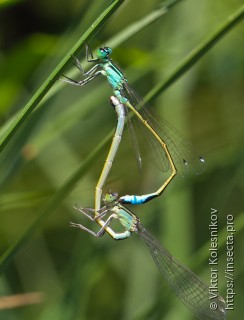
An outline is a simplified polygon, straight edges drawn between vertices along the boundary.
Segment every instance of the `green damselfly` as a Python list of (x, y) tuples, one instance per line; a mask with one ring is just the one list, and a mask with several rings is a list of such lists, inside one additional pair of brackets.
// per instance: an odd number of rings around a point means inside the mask
[[(89, 219), (98, 223), (103, 226), (97, 233), (79, 224), (70, 222), (71, 226), (81, 229), (97, 237), (101, 237), (107, 232), (116, 240), (121, 240), (129, 238), (132, 234), (136, 233), (139, 237), (148, 247), (155, 263), (160, 273), (176, 295), (186, 306), (197, 317), (201, 320), (215, 319), (216, 320), (222, 320), (226, 319), (225, 301), (218, 293), (214, 296), (210, 295), (208, 286), (203, 283), (200, 278), (181, 263), (176, 260), (142, 225), (138, 217), (119, 202), (117, 193), (105, 194), (104, 202), (105, 206), (99, 210), (98, 215), (95, 215), (95, 210), (90, 208), (76, 208)], [(110, 225), (114, 219), (119, 221), (124, 230), (123, 232), (115, 232)]]

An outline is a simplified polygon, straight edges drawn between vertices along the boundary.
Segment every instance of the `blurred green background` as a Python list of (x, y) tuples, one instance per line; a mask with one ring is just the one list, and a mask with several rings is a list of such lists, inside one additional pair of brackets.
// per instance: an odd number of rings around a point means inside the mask
[[(97, 157), (86, 160), (116, 124), (116, 117), (108, 102), (111, 90), (104, 79), (97, 79), (83, 88), (75, 87), (56, 82), (45, 98), (17, 132), (0, 155), (0, 248), (2, 256), (0, 263), (0, 319), (81, 319), (154, 319), (194, 319), (190, 312), (176, 299), (161, 278), (147, 249), (136, 236), (126, 241), (115, 242), (106, 234), (101, 240), (69, 227), (69, 221), (78, 222), (96, 230), (97, 226), (88, 221), (71, 207), (76, 204), (89, 207), (94, 207), (94, 189), (104, 162), (109, 145), (104, 146)], [(244, 177), (243, 154), (243, 115), (244, 56), (243, 23), (237, 25), (228, 33), (187, 72), (150, 103), (152, 109), (172, 124), (198, 148), (206, 159), (205, 169), (202, 175), (178, 176), (161, 197), (140, 207), (132, 208), (147, 228), (167, 247), (170, 252), (208, 283), (210, 279), (210, 269), (208, 262), (210, 243), (209, 227), (211, 208), (218, 209), (219, 245), (218, 250), (219, 290), (222, 296), (226, 297), (226, 280), (224, 276), (226, 265), (226, 216), (233, 214), (236, 232), (234, 240), (235, 272), (235, 310), (229, 312), (229, 319), (241, 319), (244, 312), (243, 299), (243, 204)], [(0, 97), (1, 135), (72, 46), (108, 5), (108, 1), (83, 0), (59, 1), (7, 1), (0, 1)], [(168, 78), (191, 51), (214, 33), (243, 2), (239, 0), (211, 1), (179, 1), (166, 13), (145, 28), (141, 28), (130, 38), (129, 31), (135, 21), (140, 21), (160, 9), (161, 1), (132, 0), (124, 2), (88, 43), (92, 48), (115, 43), (113, 58), (124, 71), (131, 85), (143, 97), (161, 81)], [(145, 165), (142, 174), (137, 168), (133, 151), (126, 132), (104, 191), (117, 191), (121, 195), (131, 193), (146, 193), (156, 189), (162, 181), (162, 176), (149, 157), (144, 157)], [(68, 182), (75, 172), (79, 172), (78, 183)], [(78, 56), (84, 66), (85, 50), (84, 46)], [(71, 63), (64, 74), (71, 75), (74, 69)], [(123, 30), (125, 34), (122, 42), (120, 37)]]

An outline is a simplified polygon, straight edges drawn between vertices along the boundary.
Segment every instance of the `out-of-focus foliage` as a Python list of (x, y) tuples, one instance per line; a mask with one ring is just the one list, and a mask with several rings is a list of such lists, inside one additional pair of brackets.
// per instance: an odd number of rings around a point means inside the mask
[[(79, 222), (91, 228), (97, 228), (71, 207), (76, 204), (89, 207), (94, 207), (94, 189), (109, 147), (108, 142), (93, 156), (94, 151), (116, 125), (116, 117), (108, 101), (111, 90), (102, 77), (81, 88), (56, 82), (50, 91), (13, 137), (0, 155), (0, 248), (2, 256), (0, 263), (2, 272), (0, 280), (0, 318), (13, 320), (44, 319), (87, 319), (91, 320), (104, 319), (193, 319), (191, 315), (171, 293), (160, 277), (149, 254), (136, 237), (123, 242), (114, 242), (106, 235), (99, 240), (69, 227), (69, 221)], [(138, 215), (145, 226), (160, 239), (173, 255), (190, 267), (208, 283), (210, 279), (210, 267), (208, 263), (210, 243), (210, 208), (218, 209), (219, 245), (218, 249), (219, 291), (226, 297), (226, 280), (224, 276), (226, 265), (226, 216), (233, 215), (236, 232), (234, 236), (235, 276), (235, 311), (229, 311), (229, 319), (241, 319), (244, 312), (242, 300), (243, 288), (240, 281), (243, 277), (243, 194), (244, 190), (243, 141), (244, 134), (243, 119), (244, 52), (243, 39), (243, 24), (239, 23), (229, 32), (189, 70), (158, 97), (149, 103), (159, 116), (165, 118), (194, 143), (206, 159), (205, 171), (202, 175), (176, 178), (161, 197), (141, 207), (132, 208)], [(0, 135), (4, 132), (63, 57), (108, 5), (108, 1), (52, 1), (0, 1)], [(131, 0), (124, 3), (99, 30), (88, 44), (93, 48), (114, 43), (113, 59), (124, 71), (131, 85), (143, 97), (161, 81), (168, 78), (192, 50), (209, 37), (242, 5), (242, 0), (209, 1), (179, 1), (166, 13), (130, 37), (130, 25), (161, 9), (161, 1)], [(126, 132), (104, 191), (113, 190), (121, 194), (150, 192), (160, 185), (162, 177), (150, 158), (146, 155), (142, 173), (137, 169), (133, 150)], [(86, 69), (90, 67), (84, 62), (85, 52), (84, 47), (78, 57)], [(74, 69), (71, 64), (65, 74), (72, 75)], [(126, 34), (121, 38), (122, 30)]]

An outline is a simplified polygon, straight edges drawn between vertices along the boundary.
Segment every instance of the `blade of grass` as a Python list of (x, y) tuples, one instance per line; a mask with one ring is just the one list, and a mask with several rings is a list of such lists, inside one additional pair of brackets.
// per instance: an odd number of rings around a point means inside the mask
[(146, 95), (145, 99), (145, 103), (155, 98), (177, 80), (184, 74), (197, 62), (215, 45), (233, 28), (240, 22), (244, 19), (244, 4), (240, 8), (227, 18), (227, 21), (222, 25), (214, 32), (204, 41), (193, 50), (179, 65), (176, 69), (166, 80), (159, 82), (157, 86)]
[(0, 275), (4, 269), (7, 265), (12, 259), (18, 251), (34, 234), (36, 232), (41, 229), (41, 226), (44, 222), (55, 210), (62, 202), (65, 197), (71, 192), (75, 184), (79, 181), (82, 176), (86, 174), (88, 169), (97, 158), (103, 148), (105, 148), (109, 143), (112, 134), (108, 134), (104, 140), (93, 150), (83, 162), (82, 164), (64, 184), (60, 188), (47, 203), (44, 207), (41, 208), (38, 214), (38, 218), (34, 221), (22, 236), (7, 249), (0, 259)]
[(175, 5), (178, 4), (184, 0), (169, 0), (171, 1), (166, 1), (162, 4), (161, 8), (155, 10), (151, 12), (146, 16), (139, 20), (133, 23), (110, 39), (110, 40), (106, 41), (112, 48), (116, 47), (133, 36), (140, 32), (145, 28), (154, 22), (155, 22), (161, 17), (167, 13), (168, 13), (171, 8)]
[[(125, 28), (120, 32), (119, 32), (114, 36), (107, 40), (106, 39), (106, 44), (113, 48), (115, 48), (135, 35), (140, 32), (147, 27), (158, 20), (158, 19), (170, 11), (168, 10), (171, 9), (174, 5), (178, 4), (184, 0), (168, 0), (170, 1), (165, 1), (161, 6), (161, 7), (151, 12), (147, 15), (140, 19), (132, 23), (126, 28)], [(76, 68), (70, 73), (70, 76), (75, 77), (80, 71)], [(97, 48), (93, 48), (95, 52)], [(60, 90), (61, 86), (62, 85), (57, 89)], [(83, 62), (85, 61), (81, 61), (81, 65)]]
[[(125, 29), (124, 29), (115, 36), (106, 41), (110, 46), (114, 48), (138, 33), (154, 22), (156, 22), (160, 17), (169, 12), (169, 11), (174, 5), (179, 4), (182, 0), (170, 0), (164, 2), (160, 8), (150, 13), (146, 16), (130, 25)], [(26, 118), (23, 114), (26, 111), (22, 110), (15, 118), (10, 119), (4, 126), (1, 131), (4, 132), (0, 141), (0, 152), (3, 150), (11, 137), (18, 129), (18, 127), (22, 125)], [(32, 112), (40, 101), (41, 106), (44, 100), (45, 102), (62, 89), (63, 84), (60, 83), (55, 86), (55, 89), (50, 92), (48, 96), (44, 94), (48, 92), (48, 90), (43, 93), (43, 97), (46, 99), (40, 99), (35, 106), (31, 106), (31, 101), (27, 104), (25, 108), (28, 109), (28, 114)], [(71, 56), (75, 54), (80, 49), (80, 45), (74, 52), (74, 47), (70, 50), (65, 59), (67, 58), (67, 64), (70, 62)], [(11, 128), (15, 128), (13, 127), (17, 126), (13, 134), (11, 132)], [(63, 67), (62, 69), (52, 82), (62, 73)], [(77, 69), (70, 75), (74, 76), (78, 71)], [(87, 42), (90, 37), (88, 37), (81, 43)], [(37, 93), (42, 90), (42, 86)], [(66, 66), (65, 62), (64, 69)], [(33, 100), (35, 96), (31, 99)]]
[(21, 112), (10, 124), (2, 136), (0, 140), (0, 151), (1, 153), (8, 143), (31, 113), (37, 106), (50, 89), (66, 67), (72, 60), (72, 55), (77, 53), (86, 41), (87, 43), (95, 34), (108, 19), (112, 14), (125, 0), (114, 0), (104, 11), (91, 25), (87, 30), (80, 38), (58, 65), (53, 71), (43, 84), (37, 91), (26, 105)]

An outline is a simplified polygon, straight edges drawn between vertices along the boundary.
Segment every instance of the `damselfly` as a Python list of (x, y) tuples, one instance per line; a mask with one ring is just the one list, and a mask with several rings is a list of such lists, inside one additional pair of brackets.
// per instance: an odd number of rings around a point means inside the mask
[[(99, 223), (102, 227), (97, 233), (87, 228), (80, 224), (75, 223), (71, 223), (71, 227), (76, 227), (85, 231), (97, 237), (102, 237), (106, 231), (116, 240), (128, 239), (133, 233), (137, 233), (140, 238), (148, 247), (155, 263), (159, 271), (162, 275), (175, 294), (186, 306), (190, 310), (201, 320), (215, 319), (216, 320), (222, 320), (226, 319), (225, 301), (221, 296), (217, 294), (213, 296), (209, 294), (209, 288), (204, 284), (200, 278), (181, 263), (176, 260), (141, 224), (139, 218), (131, 211), (126, 208), (117, 200), (118, 196), (116, 193), (105, 195), (105, 206), (101, 208), (98, 215), (95, 215), (95, 210), (90, 208), (75, 208), (91, 220)], [(124, 231), (119, 233), (114, 231), (110, 225), (115, 218), (119, 222), (124, 229)]]

